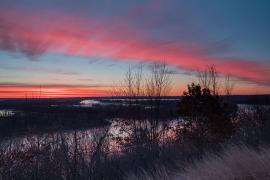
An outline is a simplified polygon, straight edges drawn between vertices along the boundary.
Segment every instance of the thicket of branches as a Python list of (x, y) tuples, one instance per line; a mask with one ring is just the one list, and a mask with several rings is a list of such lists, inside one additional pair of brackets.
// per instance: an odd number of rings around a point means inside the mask
[[(178, 112), (183, 117), (186, 122), (184, 129), (187, 132), (198, 138), (198, 141), (204, 143), (211, 141), (222, 141), (229, 138), (233, 133), (235, 129), (234, 123), (236, 116), (237, 110), (237, 106), (224, 99), (221, 98), (219, 94), (219, 90), (221, 86), (221, 82), (217, 79), (219, 78), (215, 66), (210, 66), (205, 70), (198, 73), (198, 84), (191, 83), (183, 94), (183, 96), (179, 104)], [(226, 95), (229, 96), (231, 93), (233, 87), (231, 82), (229, 76), (225, 76), (224, 90)]]

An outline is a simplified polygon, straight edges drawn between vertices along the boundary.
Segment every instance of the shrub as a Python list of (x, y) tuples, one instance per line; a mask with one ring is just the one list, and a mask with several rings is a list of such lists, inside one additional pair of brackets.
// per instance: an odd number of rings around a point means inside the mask
[(207, 137), (210, 141), (211, 139), (220, 141), (226, 138), (230, 137), (233, 131), (233, 124), (232, 119), (236, 116), (237, 106), (231, 104), (227, 102), (223, 102), (219, 96), (213, 93), (207, 88), (202, 89), (200, 85), (196, 85), (193, 83), (190, 85), (188, 85), (188, 91), (184, 93), (182, 98), (179, 104), (178, 113), (183, 116), (191, 130), (193, 131), (201, 137)]

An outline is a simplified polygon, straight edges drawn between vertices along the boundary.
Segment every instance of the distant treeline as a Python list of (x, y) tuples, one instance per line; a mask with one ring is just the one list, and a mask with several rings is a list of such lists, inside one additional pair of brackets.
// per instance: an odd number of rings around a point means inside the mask
[[(241, 104), (248, 104), (265, 105), (270, 105), (270, 95), (234, 95), (230, 96), (230, 101), (234, 102), (232, 103)], [(226, 96), (221, 96), (224, 97)]]
[[(112, 101), (116, 102), (122, 100), (126, 100), (130, 99), (130, 97), (124, 96), (113, 96), (111, 97), (89, 97), (69, 98), (30, 98), (26, 99), (24, 98), (0, 98), (0, 107), (2, 107), (8, 105), (12, 105), (20, 103), (24, 104), (26, 102), (30, 103), (33, 102), (38, 102), (46, 104), (59, 104), (57, 105), (64, 104), (73, 104), (78, 103), (83, 100), (88, 99), (97, 100), (103, 102), (107, 102)], [(266, 94), (264, 95), (230, 95), (230, 101), (237, 104), (253, 104), (270, 105), (270, 94)], [(161, 99), (173, 101), (177, 101), (181, 99), (183, 97), (181, 96), (162, 96)], [(149, 97), (145, 96), (141, 96), (135, 98), (139, 99), (150, 99)], [(226, 98), (226, 96), (221, 95), (220, 97), (222, 98)]]

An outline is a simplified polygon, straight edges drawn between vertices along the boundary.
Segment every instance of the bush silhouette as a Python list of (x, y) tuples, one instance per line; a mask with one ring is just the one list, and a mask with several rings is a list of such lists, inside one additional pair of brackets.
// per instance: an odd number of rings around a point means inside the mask
[(187, 124), (191, 126), (192, 131), (196, 130), (195, 133), (199, 136), (207, 136), (208, 140), (222, 140), (228, 138), (232, 133), (234, 129), (232, 120), (235, 116), (237, 110), (237, 106), (233, 105), (228, 102), (223, 102), (219, 96), (214, 94), (207, 88), (202, 89), (200, 85), (192, 83), (192, 84), (188, 85), (188, 91), (183, 93), (183, 97), (179, 104), (178, 113), (183, 116), (187, 123)]

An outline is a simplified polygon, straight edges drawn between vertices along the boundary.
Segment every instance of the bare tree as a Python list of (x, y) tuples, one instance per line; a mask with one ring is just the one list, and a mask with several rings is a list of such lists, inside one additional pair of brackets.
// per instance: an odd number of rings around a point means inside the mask
[(213, 94), (214, 95), (218, 95), (219, 87), (218, 77), (218, 73), (216, 69), (215, 65), (211, 65), (211, 66), (206, 67), (206, 69), (198, 72), (198, 77), (199, 83), (203, 89), (209, 89)]
[(151, 109), (153, 110), (154, 120), (155, 124), (158, 124), (158, 122), (160, 110), (161, 97), (164, 96), (168, 95), (171, 88), (170, 89), (171, 81), (171, 74), (167, 72), (169, 72), (167, 65), (164, 63), (155, 63), (151, 65), (151, 73), (149, 77), (145, 80), (146, 88), (146, 94), (151, 101)]
[(144, 94), (143, 89), (143, 65), (141, 64), (137, 67), (132, 67), (130, 66), (125, 74), (125, 76), (124, 80), (112, 86), (112, 94), (118, 96), (122, 96), (132, 98), (133, 98), (145, 95)]
[(209, 73), (207, 69), (203, 70), (205, 71), (198, 71), (198, 76), (199, 84), (200, 84), (202, 88), (209, 89), (210, 89), (210, 84), (211, 82), (209, 77)]
[(130, 66), (127, 72), (125, 77), (125, 81), (127, 84), (126, 90), (124, 90), (124, 94), (129, 97), (135, 96), (134, 95), (134, 80), (133, 73), (131, 68)]
[(156, 99), (162, 96), (167, 96), (170, 90), (171, 77), (170, 79), (171, 74), (167, 72), (169, 72), (167, 65), (164, 63), (152, 63), (150, 69), (151, 71), (149, 76), (144, 78), (143, 73), (143, 65), (141, 64), (137, 67), (129, 67), (129, 68), (126, 73), (125, 76), (124, 80), (117, 85), (113, 86), (112, 91), (114, 95), (118, 95), (133, 98), (140, 96), (144, 96), (145, 95), (151, 98), (155, 98)]
[[(161, 100), (162, 96), (167, 96), (170, 90), (171, 78), (171, 74), (166, 64), (164, 63), (153, 63), (150, 67), (150, 73), (144, 76), (143, 69), (144, 71), (142, 64), (137, 67), (129, 68), (122, 83), (118, 88), (117, 92), (122, 92), (115, 94), (120, 94), (128, 98), (130, 107), (127, 114), (129, 114), (128, 120), (127, 124), (131, 127), (130, 130), (132, 139), (130, 140), (131, 146), (135, 146), (138, 148), (145, 146), (150, 149), (153, 147), (152, 144), (157, 144), (159, 135), (158, 130), (160, 119), (159, 117), (160, 113)], [(143, 96), (147, 96), (148, 98), (147, 109), (143, 108), (143, 104), (138, 99)], [(141, 113), (148, 118), (140, 117)]]
[(230, 74), (226, 74), (224, 78), (224, 94), (228, 97), (231, 95), (234, 87), (234, 83), (232, 82)]
[(137, 70), (134, 75), (134, 82), (135, 92), (135, 96), (142, 96), (144, 95), (143, 86), (143, 66), (141, 63), (137, 68)]
[(219, 88), (219, 84), (217, 78), (218, 78), (218, 74), (216, 69), (214, 65), (213, 65), (209, 67), (209, 71), (212, 89), (213, 95), (217, 95), (218, 93)]
[(145, 79), (145, 84), (146, 94), (150, 101), (151, 116), (149, 119), (150, 126), (149, 135), (150, 139), (154, 146), (150, 148), (155, 148), (155, 145), (157, 145), (159, 135), (158, 128), (160, 124), (160, 119), (161, 99), (162, 97), (168, 95), (170, 90), (171, 80), (171, 73), (167, 73), (169, 72), (167, 65), (164, 63), (155, 63), (151, 65), (151, 73), (148, 78)]
[(167, 72), (169, 72), (167, 65), (164, 63), (153, 63), (151, 67), (151, 74), (149, 78), (147, 79), (146, 80), (146, 92), (147, 96), (152, 97), (159, 98), (162, 96), (168, 95), (170, 89), (171, 77), (170, 78), (171, 74)]

